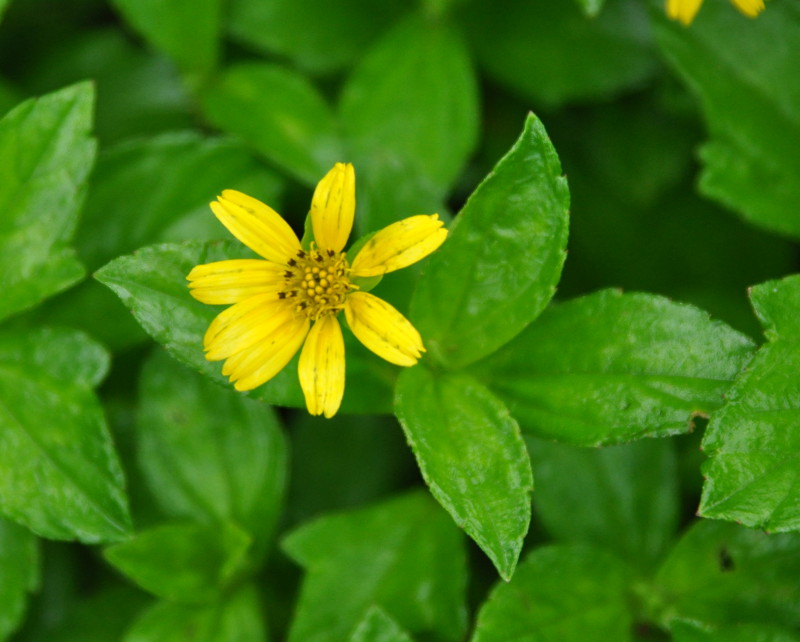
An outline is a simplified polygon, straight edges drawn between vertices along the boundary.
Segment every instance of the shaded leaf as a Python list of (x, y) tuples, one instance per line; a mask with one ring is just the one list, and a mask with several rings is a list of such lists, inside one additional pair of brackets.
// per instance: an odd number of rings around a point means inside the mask
[(0, 518), (0, 640), (5, 640), (18, 626), (25, 611), (28, 593), (36, 589), (39, 582), (39, 551), (36, 537), (28, 530), (4, 519)]
[(728, 523), (704, 520), (695, 523), (675, 546), (656, 576), (657, 603), (662, 605), (661, 620), (664, 625), (677, 618), (688, 619), (710, 625), (722, 625), (746, 622), (764, 622), (796, 628), (800, 622), (800, 589), (796, 580), (800, 571), (800, 536), (793, 534), (766, 534)]
[(304, 76), (287, 68), (265, 63), (241, 63), (228, 68), (205, 89), (201, 98), (205, 114), (209, 121), (222, 130), (238, 136), (266, 158), (299, 180), (309, 185), (315, 185), (336, 162), (348, 160), (343, 158), (334, 116), (321, 94)]
[[(603, 11), (594, 19), (587, 19), (582, 9), (574, 2), (518, 2), (514, 0), (497, 0), (491, 3), (464, 3), (463, 19), (479, 62), (490, 76), (514, 90), (527, 99), (551, 108), (570, 102), (607, 97), (623, 90), (640, 85), (653, 75), (657, 66), (652, 50), (650, 30), (645, 7), (635, 0), (607, 0)], [(583, 0), (585, 6), (591, 0)]]
[(523, 640), (530, 642), (557, 640), (565, 642), (604, 642), (610, 640), (624, 642), (630, 639), (631, 618), (626, 598), (627, 570), (618, 559), (601, 550), (588, 547), (555, 545), (536, 549), (520, 564), (514, 577), (509, 584), (498, 583), (478, 613), (477, 623), (472, 642), (505, 642), (511, 640)]
[(172, 0), (166, 5), (158, 0), (112, 0), (114, 4), (130, 24), (147, 39), (150, 43), (170, 56), (179, 66), (191, 71), (208, 71), (216, 62), (219, 51), (219, 39), (221, 4), (220, 0)]
[(670, 632), (675, 642), (798, 642), (800, 638), (800, 633), (765, 623), (755, 624), (748, 624), (708, 629), (688, 621), (677, 621), (670, 624)]
[(428, 20), (416, 16), (403, 22), (386, 35), (362, 60), (348, 79), (342, 91), (340, 106), (341, 121), (348, 135), (348, 142), (357, 162), (369, 167), (374, 157), (383, 158), (395, 156), (408, 163), (436, 185), (447, 189), (458, 175), (476, 141), (478, 125), (476, 82), (466, 49), (458, 33), (445, 22)]
[(447, 241), (431, 259), (412, 299), (412, 319), (424, 338), (432, 357), (448, 367), (462, 367), (493, 352), (508, 341), (539, 315), (554, 294), (564, 260), (568, 221), (569, 193), (557, 155), (540, 121), (530, 113), (520, 137), (512, 148), (477, 188), (455, 220)]
[(487, 554), (503, 578), (507, 580), (512, 576), (530, 520), (530, 494), (533, 484), (529, 458), (517, 424), (500, 401), (482, 385), (467, 375), (436, 375), (423, 366), (405, 370), (399, 378), (396, 393), (396, 412), (431, 493), (446, 509), (457, 523)]
[(361, 620), (369, 606), (378, 605), (400, 625), (411, 632), (430, 631), (447, 640), (461, 640), (466, 624), (464, 597), (466, 578), (466, 560), (461, 535), (446, 515), (422, 493), (413, 493), (357, 510), (323, 517), (292, 532), (283, 542), (284, 551), (307, 570), (289, 637), (290, 641), (312, 642), (345, 639)]
[(476, 374), (507, 403), (525, 431), (536, 435), (584, 446), (625, 442), (647, 436), (664, 436), (690, 431), (692, 418), (719, 408), (732, 381), (752, 356), (753, 342), (720, 321), (714, 321), (702, 310), (654, 295), (606, 290), (551, 307), (532, 325), (508, 345), (474, 369)]
[(274, 414), (268, 406), (248, 399), (232, 390), (226, 390), (208, 380), (190, 372), (161, 350), (149, 357), (142, 371), (140, 385), (140, 408), (137, 418), (139, 464), (156, 499), (166, 513), (175, 518), (190, 518), (209, 523), (230, 521), (245, 529), (262, 550), (270, 539), (281, 510), (286, 480), (287, 452), (285, 440)]
[(410, 636), (387, 614), (379, 607), (372, 606), (367, 612), (350, 637), (348, 642), (413, 642)]
[(737, 379), (727, 396), (725, 405), (713, 415), (703, 441), (703, 449), (710, 458), (703, 466), (705, 480), (699, 513), (703, 516), (730, 520), (772, 531), (800, 530), (800, 478), (798, 467), (800, 440), (796, 427), (800, 414), (800, 325), (797, 318), (800, 311), (800, 276), (791, 276), (783, 280), (767, 282), (751, 289), (750, 296), (755, 311), (765, 329), (768, 342), (762, 346), (749, 366)]
[(164, 525), (140, 532), (131, 539), (107, 548), (103, 554), (109, 562), (143, 588), (162, 598), (183, 603), (198, 603), (209, 602), (219, 597), (221, 593), (242, 570), (243, 564), (252, 540), (245, 532), (231, 524), (204, 525), (192, 523), (178, 523)]
[(796, 206), (800, 196), (800, 159), (796, 153), (800, 140), (800, 113), (796, 107), (800, 98), (800, 78), (796, 72), (800, 61), (800, 9), (794, 3), (774, 3), (757, 21), (747, 20), (724, 3), (706, 3), (690, 30), (661, 18), (657, 34), (659, 42), (669, 61), (701, 100), (711, 139), (700, 151), (704, 166), (700, 184), (701, 191), (740, 213), (753, 223), (798, 238), (800, 234), (800, 218)]
[(145, 611), (123, 638), (123, 642), (266, 642), (268, 638), (262, 617), (258, 596), (253, 585), (246, 585), (220, 602), (204, 606), (191, 606), (162, 602)]
[(598, 449), (581, 448), (529, 438), (527, 442), (536, 476), (537, 490), (534, 494), (534, 509), (542, 525), (555, 540), (595, 545), (615, 553), (632, 567), (644, 573), (650, 571), (672, 544), (679, 518), (677, 465), (673, 444), (668, 440), (645, 440), (621, 446)]
[(300, 67), (313, 73), (325, 73), (337, 70), (349, 64), (407, 8), (403, 0), (386, 0), (376, 3), (371, 0), (328, 0), (323, 3), (318, 0), (233, 0), (229, 9), (229, 30), (234, 38), (265, 53), (277, 53), (289, 57)]

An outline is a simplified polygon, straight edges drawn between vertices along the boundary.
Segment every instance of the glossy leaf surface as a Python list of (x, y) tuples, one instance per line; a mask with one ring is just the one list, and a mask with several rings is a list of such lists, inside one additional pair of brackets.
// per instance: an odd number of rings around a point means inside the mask
[(780, 281), (771, 281), (752, 288), (749, 297), (764, 328), (768, 342), (760, 348), (754, 359), (736, 381), (722, 409), (713, 415), (703, 441), (703, 449), (711, 459), (703, 465), (705, 481), (699, 513), (706, 517), (721, 518), (772, 531), (800, 530), (800, 471), (797, 464), (800, 453), (800, 437), (796, 428), (800, 415), (800, 322), (800, 277), (793, 276)]
[(436, 375), (421, 365), (402, 372), (398, 381), (395, 404), (396, 412), (425, 479), (433, 495), (491, 559), (501, 576), (507, 580), (512, 576), (530, 520), (530, 495), (533, 485), (530, 461), (517, 424), (500, 400), (482, 385), (467, 375)]
[(496, 354), (475, 367), (476, 374), (506, 402), (526, 433), (584, 446), (625, 442), (647, 436), (664, 436), (690, 431), (692, 417), (706, 414), (720, 407), (731, 382), (752, 356), (753, 344), (748, 338), (696, 308), (654, 295), (607, 290), (552, 306), (536, 322)]
[(554, 294), (564, 260), (568, 221), (569, 194), (558, 157), (540, 121), (530, 113), (521, 135), (513, 147), (476, 189), (456, 219), (446, 242), (430, 260), (424, 278), (420, 280), (412, 302), (412, 319), (424, 338), (432, 357), (447, 367), (462, 367), (492, 353), (518, 333), (540, 313)]

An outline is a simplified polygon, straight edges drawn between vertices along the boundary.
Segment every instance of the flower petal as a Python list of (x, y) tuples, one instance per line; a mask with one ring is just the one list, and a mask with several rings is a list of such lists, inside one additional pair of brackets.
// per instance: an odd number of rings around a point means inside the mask
[(267, 259), (279, 263), (284, 264), (302, 248), (294, 232), (285, 220), (270, 207), (256, 199), (234, 190), (224, 190), (218, 200), (210, 204), (211, 209), (223, 225), (240, 241), (258, 254)]
[(294, 303), (279, 299), (276, 294), (265, 294), (251, 297), (228, 308), (218, 315), (210, 325), (204, 337), (204, 346), (207, 360), (214, 361), (226, 358), (249, 347), (273, 333), (279, 330), (280, 326), (288, 323), (294, 316)]
[(189, 282), (190, 292), (195, 299), (207, 304), (233, 304), (255, 295), (278, 291), (285, 286), (284, 274), (286, 267), (273, 262), (256, 259), (235, 259), (195, 266), (186, 277)]
[(413, 216), (394, 223), (380, 230), (365, 243), (352, 262), (351, 267), (351, 274), (356, 277), (367, 277), (379, 275), (406, 267), (422, 259), (434, 251), (444, 242), (448, 233), (438, 216), (438, 214)]
[(310, 321), (306, 316), (293, 316), (289, 322), (280, 326), (270, 335), (265, 337), (258, 343), (230, 357), (225, 363), (222, 371), (234, 384), (235, 389), (242, 391), (251, 390), (269, 381), (285, 367), (300, 348), (308, 332)]
[(317, 246), (322, 250), (331, 250), (339, 253), (344, 247), (352, 229), (355, 210), (355, 177), (353, 164), (337, 163), (318, 184), (313, 195), (310, 212), (313, 231)]
[(330, 418), (338, 411), (344, 394), (345, 376), (345, 357), (344, 342), (340, 325), (335, 316), (328, 315), (316, 322), (312, 327), (306, 339), (299, 361), (299, 380), (305, 396), (308, 412), (313, 415), (324, 414), (325, 418)]
[(732, 0), (733, 4), (739, 9), (739, 11), (748, 17), (753, 18), (763, 11), (765, 7), (764, 0)]
[(409, 321), (391, 305), (369, 293), (355, 292), (349, 295), (345, 303), (345, 313), (348, 324), (353, 333), (366, 347), (385, 360), (400, 366), (413, 366), (425, 351), (420, 334)]
[(669, 18), (678, 20), (688, 26), (693, 20), (704, 0), (667, 0), (666, 11)]

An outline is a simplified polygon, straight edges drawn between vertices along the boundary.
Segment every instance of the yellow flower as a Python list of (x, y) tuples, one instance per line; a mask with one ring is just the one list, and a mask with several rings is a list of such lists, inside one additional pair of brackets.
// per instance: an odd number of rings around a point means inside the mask
[(213, 320), (204, 337), (205, 356), (209, 361), (225, 360), (222, 370), (239, 391), (251, 390), (273, 378), (303, 346), (299, 361), (299, 379), (310, 414), (332, 417), (339, 409), (344, 391), (345, 369), (344, 343), (338, 317), (342, 309), (351, 331), (364, 345), (383, 359), (401, 366), (413, 366), (425, 350), (419, 333), (400, 312), (376, 296), (358, 290), (357, 279), (379, 276), (411, 265), (439, 248), (448, 234), (437, 214), (413, 216), (390, 225), (372, 236), (351, 260), (343, 250), (352, 229), (355, 210), (355, 176), (352, 164), (337, 163), (317, 185), (311, 204), (310, 215), (314, 241), (305, 250), (288, 224), (272, 208), (238, 191), (226, 190), (209, 206), (220, 221), (236, 238), (265, 259), (228, 260), (197, 266), (187, 276), (192, 296), (204, 303), (230, 305)]
[[(667, 0), (666, 7), (667, 14), (669, 18), (677, 20), (688, 26), (693, 20), (699, 9), (702, 4), (703, 0)], [(756, 17), (765, 7), (764, 0), (730, 0), (745, 16), (752, 18)]]

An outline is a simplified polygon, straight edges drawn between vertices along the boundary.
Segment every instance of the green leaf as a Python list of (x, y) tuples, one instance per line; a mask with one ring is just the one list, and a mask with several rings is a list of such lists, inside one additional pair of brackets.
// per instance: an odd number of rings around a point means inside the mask
[(238, 189), (277, 208), (281, 184), (276, 176), (259, 165), (241, 144), (229, 140), (204, 138), (193, 132), (163, 134), (120, 144), (107, 150), (99, 157), (76, 240), (81, 259), (93, 270), (114, 258), (154, 242), (177, 240), (208, 240), (229, 237), (227, 232), (210, 210), (209, 203), (224, 189)]
[[(53, 605), (52, 595), (42, 594), (42, 601), (46, 603), (43, 608), (48, 615), (54, 611), (59, 613), (58, 621), (33, 627), (26, 627), (25, 632), (30, 628), (35, 628), (35, 633), (24, 638), (26, 642), (83, 642), (118, 641), (142, 609), (152, 603), (152, 599), (145, 593), (126, 583), (114, 583), (92, 592), (89, 596), (71, 596), (64, 605)], [(78, 587), (70, 587), (74, 591)]]
[(229, 133), (236, 135), (267, 159), (307, 185), (315, 185), (336, 162), (344, 160), (333, 113), (321, 94), (304, 76), (287, 68), (265, 63), (242, 63), (230, 67), (207, 87), (201, 97), (205, 115), (212, 124)]
[[(193, 112), (195, 108), (174, 65), (158, 52), (143, 48), (119, 28), (119, 24), (110, 20), (103, 26), (97, 22), (90, 30), (81, 28), (71, 33), (58, 23), (58, 16), (52, 16), (51, 23), (61, 29), (59, 37), (51, 38), (45, 51), (38, 48), (30, 61), (26, 61), (26, 88), (33, 82), (33, 88), (40, 91), (88, 78), (92, 78), (97, 88), (97, 101), (94, 131), (103, 145), (138, 136), (152, 136), (155, 131), (170, 131), (192, 127), (195, 121)], [(39, 31), (37, 35), (43, 43), (48, 36)], [(41, 26), (40, 16), (34, 16), (34, 24)], [(62, 9), (67, 13), (74, 4)]]
[(541, 123), (533, 114), (529, 114), (521, 137), (478, 187), (457, 217), (447, 241), (431, 259), (412, 301), (412, 317), (433, 357), (442, 364), (454, 368), (462, 367), (490, 354), (507, 342), (539, 315), (554, 294), (564, 260), (568, 226), (569, 193), (557, 155)]
[(36, 538), (30, 531), (0, 517), (0, 640), (5, 640), (19, 625), (26, 607), (27, 595), (38, 587), (40, 570), (39, 565), (39, 551)]
[(0, 336), (0, 511), (42, 536), (57, 539), (75, 539), (89, 543), (120, 540), (128, 535), (130, 524), (122, 472), (105, 421), (100, 403), (90, 388), (101, 378), (107, 367), (107, 357), (103, 350), (86, 337), (73, 331), (42, 329), (21, 340), (16, 332)]
[(95, 143), (89, 135), (92, 119), (93, 87), (88, 83), (81, 83), (37, 99), (25, 101), (10, 112), (0, 122), (0, 202), (3, 218), (0, 228), (0, 288), (4, 292), (0, 302), (0, 319), (35, 305), (47, 297), (66, 288), (83, 277), (84, 271), (69, 243), (74, 231), (87, 177), (94, 161)]
[(208, 71), (216, 63), (219, 53), (219, 36), (221, 16), (221, 0), (171, 0), (167, 5), (157, 0), (113, 0), (113, 3), (129, 23), (153, 45), (167, 54), (181, 67), (189, 71)]
[(458, 524), (487, 554), (503, 578), (507, 580), (512, 576), (530, 520), (530, 495), (533, 485), (530, 461), (517, 424), (500, 401), (480, 383), (465, 375), (436, 375), (421, 366), (404, 371), (399, 378), (396, 393), (396, 412), (432, 494), (446, 509)]
[(703, 441), (703, 449), (710, 458), (703, 466), (705, 480), (699, 514), (703, 516), (729, 520), (772, 531), (800, 530), (800, 487), (798, 483), (798, 461), (800, 457), (800, 439), (796, 427), (800, 414), (800, 326), (798, 319), (800, 308), (800, 276), (795, 275), (779, 281), (771, 281), (752, 288), (749, 294), (755, 311), (765, 329), (768, 343), (761, 347), (753, 360), (733, 385), (721, 410), (713, 415)]
[(277, 53), (288, 57), (301, 68), (313, 73), (329, 73), (347, 66), (408, 7), (402, 0), (385, 0), (377, 3), (370, 0), (243, 0), (232, 0), (229, 10), (229, 30), (234, 38), (265, 53)]
[(598, 449), (579, 448), (530, 438), (527, 442), (536, 476), (537, 490), (534, 496), (534, 509), (542, 525), (550, 535), (559, 541), (597, 545), (615, 553), (632, 567), (644, 573), (650, 571), (672, 544), (679, 516), (677, 463), (672, 442), (665, 440), (646, 440), (621, 446)]
[(757, 20), (747, 20), (724, 3), (706, 3), (690, 30), (662, 19), (657, 32), (659, 42), (668, 59), (701, 100), (711, 139), (700, 151), (704, 166), (700, 184), (701, 191), (740, 213), (754, 224), (795, 237), (800, 237), (800, 217), (795, 206), (800, 199), (800, 160), (796, 152), (800, 142), (800, 114), (796, 107), (800, 94), (800, 79), (796, 71), (800, 62), (800, 11), (794, 3), (775, 3)]
[(64, 328), (40, 327), (26, 330), (8, 330), (0, 332), (0, 362), (11, 362), (33, 366), (45, 372), (51, 378), (87, 387), (96, 387), (105, 377), (108, 371), (110, 362), (109, 355), (103, 347), (84, 333)]
[[(114, 291), (131, 311), (145, 330), (178, 360), (226, 387), (231, 386), (221, 372), (221, 364), (209, 362), (205, 359), (202, 347), (203, 336), (212, 319), (222, 311), (221, 307), (202, 304), (190, 296), (185, 277), (195, 265), (234, 258), (253, 257), (251, 253), (240, 245), (224, 242), (165, 244), (143, 248), (134, 254), (115, 259), (96, 273), (95, 277)], [(360, 395), (345, 395), (341, 412), (388, 412), (390, 391), (396, 369), (370, 354), (365, 349), (351, 348), (356, 342), (347, 332), (347, 378), (350, 389), (362, 391)], [(249, 394), (253, 398), (277, 405), (304, 407), (305, 402), (298, 382), (295, 359), (272, 380)]]
[(710, 629), (688, 621), (676, 621), (670, 624), (670, 631), (674, 642), (800, 642), (800, 633), (790, 630), (764, 623), (758, 624), (747, 624)]
[(522, 562), (510, 584), (498, 583), (479, 611), (476, 628), (471, 642), (505, 642), (510, 640), (576, 642), (630, 641), (631, 618), (625, 594), (627, 579), (626, 569), (618, 559), (600, 549), (578, 546), (555, 545), (537, 549)]
[(384, 611), (379, 607), (373, 606), (367, 612), (352, 634), (349, 638), (349, 642), (413, 642), (412, 638)]
[(655, 581), (661, 607), (660, 620), (665, 625), (677, 617), (712, 625), (720, 625), (744, 622), (763, 622), (795, 628), (800, 622), (800, 587), (797, 582), (800, 571), (800, 536), (793, 534), (766, 534), (728, 523), (704, 520), (696, 523), (677, 544), (657, 574)]
[(177, 523), (164, 525), (141, 532), (131, 539), (107, 548), (103, 554), (110, 563), (140, 586), (158, 596), (168, 600), (186, 603), (201, 603), (216, 600), (241, 571), (252, 540), (244, 531), (229, 523), (210, 525), (190, 523)]
[(752, 356), (753, 342), (720, 321), (713, 321), (701, 310), (654, 295), (639, 293), (624, 294), (617, 290), (606, 290), (551, 307), (530, 327), (491, 358), (475, 366), (475, 373), (506, 402), (524, 430), (534, 435), (585, 446), (618, 443), (649, 436), (664, 436), (691, 431), (693, 416), (703, 416), (720, 407), (731, 382)]
[(445, 188), (450, 186), (461, 170), (477, 139), (478, 121), (476, 83), (466, 48), (459, 35), (443, 21), (428, 21), (415, 15), (394, 28), (364, 58), (348, 79), (342, 91), (340, 107), (340, 116), (355, 158), (366, 166), (373, 157), (397, 156), (410, 163), (435, 184)]
[(316, 642), (346, 639), (373, 604), (379, 606), (399, 624), (411, 632), (430, 631), (445, 640), (461, 640), (465, 631), (466, 615), (464, 602), (466, 581), (466, 560), (461, 535), (446, 515), (422, 493), (413, 493), (358, 510), (324, 517), (294, 531), (283, 542), (283, 549), (305, 569), (306, 573), (289, 637), (289, 641)]
[(578, 4), (583, 10), (586, 15), (590, 17), (594, 17), (599, 13), (603, 6), (606, 0), (576, 0)]
[(518, 2), (514, 0), (496, 0), (491, 3), (480, 2), (464, 3), (463, 19), (472, 45), (480, 63), (491, 77), (516, 91), (524, 98), (552, 109), (568, 102), (600, 99), (640, 85), (653, 75), (658, 67), (652, 51), (649, 23), (644, 5), (636, 0), (614, 0), (606, 3), (603, 12), (590, 21), (575, 2)]
[(140, 409), (137, 417), (138, 451), (140, 465), (156, 500), (168, 515), (212, 523), (230, 521), (245, 529), (261, 550), (270, 539), (281, 510), (287, 471), (287, 447), (277, 420), (269, 407), (246, 398), (232, 390), (226, 390), (187, 370), (162, 351), (157, 351), (147, 360), (142, 371), (140, 386)]
[(258, 594), (252, 585), (246, 585), (223, 601), (205, 606), (191, 606), (162, 602), (144, 612), (123, 638), (123, 642), (266, 642), (268, 638), (262, 617)]

